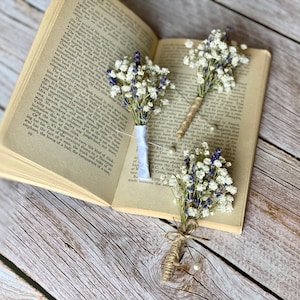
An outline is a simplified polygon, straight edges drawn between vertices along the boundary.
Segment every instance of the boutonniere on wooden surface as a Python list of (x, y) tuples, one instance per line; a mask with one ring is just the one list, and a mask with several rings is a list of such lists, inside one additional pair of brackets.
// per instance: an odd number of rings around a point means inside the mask
[(176, 134), (177, 139), (181, 139), (189, 127), (197, 112), (199, 111), (201, 104), (207, 93), (212, 91), (225, 92), (231, 91), (235, 86), (235, 80), (233, 74), (233, 70), (240, 65), (249, 63), (249, 59), (240, 51), (248, 48), (245, 44), (238, 45), (235, 41), (230, 41), (228, 32), (217, 29), (213, 29), (208, 37), (197, 45), (196, 46), (192, 40), (186, 40), (185, 47), (189, 49), (188, 55), (185, 56), (182, 63), (195, 70), (197, 78), (196, 77), (197, 87), (197, 95), (190, 107), (185, 119), (181, 124)]
[(175, 88), (174, 84), (168, 79), (169, 70), (154, 64), (150, 58), (146, 56), (144, 60), (142, 60), (140, 52), (136, 51), (133, 57), (126, 56), (122, 59), (116, 60), (114, 68), (106, 70), (111, 88), (110, 93), (111, 97), (120, 99), (122, 105), (131, 115), (135, 124), (135, 132), (137, 141), (138, 153), (138, 179), (150, 179), (148, 160), (147, 129), (146, 125), (152, 115), (160, 112), (162, 107), (168, 105), (169, 101), (165, 97), (166, 90)]
[(162, 268), (162, 281), (166, 282), (170, 280), (175, 269), (179, 265), (187, 239), (191, 238), (196, 240), (201, 239), (191, 234), (199, 227), (197, 220), (208, 217), (216, 212), (229, 213), (233, 210), (232, 204), (234, 200), (233, 195), (237, 193), (237, 188), (233, 185), (233, 181), (227, 169), (232, 165), (221, 155), (221, 148), (216, 148), (211, 154), (208, 145), (205, 141), (200, 148), (196, 148), (191, 151), (186, 150), (184, 154), (184, 162), (180, 169), (179, 173), (170, 177), (162, 176), (163, 183), (172, 187), (175, 191), (175, 198), (180, 212), (181, 222), (176, 231), (166, 233), (166, 239), (172, 244), (165, 258)]

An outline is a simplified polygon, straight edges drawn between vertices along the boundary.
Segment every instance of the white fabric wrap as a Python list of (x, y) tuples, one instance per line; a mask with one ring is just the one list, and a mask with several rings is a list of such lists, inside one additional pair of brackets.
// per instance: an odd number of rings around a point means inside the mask
[(136, 138), (137, 142), (138, 160), (138, 178), (143, 180), (152, 178), (150, 176), (149, 170), (148, 157), (148, 146), (146, 137), (147, 131), (146, 125), (136, 125), (135, 128)]

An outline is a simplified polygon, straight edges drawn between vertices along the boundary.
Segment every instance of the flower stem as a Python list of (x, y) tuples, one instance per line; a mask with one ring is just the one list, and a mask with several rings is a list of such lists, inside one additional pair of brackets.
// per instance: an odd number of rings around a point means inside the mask
[(176, 267), (179, 266), (179, 262), (183, 251), (183, 249), (186, 243), (186, 239), (184, 235), (179, 233), (176, 237), (172, 242), (171, 248), (169, 250), (165, 258), (163, 266), (162, 275), (162, 282), (166, 283), (170, 280)]
[(172, 244), (166, 256), (163, 264), (162, 273), (162, 282), (166, 283), (170, 280), (176, 267), (180, 266), (180, 260), (182, 256), (185, 245), (186, 247), (186, 242), (188, 238), (193, 238), (197, 240), (201, 239), (191, 235), (192, 232), (195, 231), (198, 225), (197, 221), (194, 219), (188, 219), (178, 227), (177, 232), (167, 232), (166, 236), (165, 236), (168, 241), (172, 243)]
[(189, 127), (196, 114), (199, 110), (202, 102), (203, 101), (203, 97), (196, 97), (194, 101), (190, 107), (189, 111), (187, 114), (185, 119), (181, 124), (176, 134), (177, 139), (181, 139), (182, 138)]

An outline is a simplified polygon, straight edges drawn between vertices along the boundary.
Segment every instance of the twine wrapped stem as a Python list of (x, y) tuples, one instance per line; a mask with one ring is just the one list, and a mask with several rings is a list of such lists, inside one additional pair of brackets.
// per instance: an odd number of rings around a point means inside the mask
[(170, 280), (176, 267), (180, 266), (180, 259), (183, 253), (183, 250), (186, 244), (187, 239), (190, 238), (197, 240), (208, 240), (206, 239), (191, 235), (191, 234), (198, 226), (198, 222), (194, 219), (188, 219), (185, 223), (178, 227), (177, 232), (167, 232), (165, 237), (168, 241), (172, 243), (171, 247), (168, 252), (166, 256), (163, 264), (162, 273), (162, 282), (166, 283)]
[(196, 114), (199, 110), (202, 102), (203, 101), (203, 97), (201, 97), (197, 96), (190, 107), (185, 119), (181, 124), (176, 134), (176, 138), (179, 139), (181, 139), (182, 138), (189, 127), (194, 118)]

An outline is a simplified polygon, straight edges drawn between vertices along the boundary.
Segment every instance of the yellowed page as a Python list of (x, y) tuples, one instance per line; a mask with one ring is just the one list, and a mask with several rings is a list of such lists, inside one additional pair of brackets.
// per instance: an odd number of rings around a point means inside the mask
[[(135, 138), (132, 138), (124, 167), (113, 205), (116, 209), (167, 218), (178, 217), (178, 211), (173, 199), (172, 190), (168, 187), (162, 186), (159, 179), (161, 174), (170, 175), (179, 172), (178, 166), (183, 163), (182, 158), (183, 149), (188, 149), (200, 146), (203, 141), (207, 141), (213, 151), (215, 146), (223, 149), (222, 155), (228, 160), (232, 162), (231, 174), (238, 189), (234, 204), (234, 211), (229, 214), (218, 214), (200, 221), (202, 225), (213, 228), (236, 232), (241, 232), (255, 151), (270, 61), (270, 54), (267, 50), (247, 49), (246, 54), (251, 60), (249, 65), (239, 67), (236, 71), (237, 87), (230, 93), (210, 93), (203, 102), (200, 111), (181, 141), (176, 143), (175, 134), (180, 124), (183, 120), (190, 104), (196, 96), (196, 89), (194, 71), (181, 63), (185, 52), (184, 40), (179, 39), (161, 40), (158, 47), (156, 60), (161, 65), (169, 68), (177, 91), (168, 94), (171, 105), (153, 118), (148, 127), (149, 159), (152, 182), (138, 182), (136, 174), (137, 163)], [(176, 153), (171, 155), (168, 150), (172, 146), (176, 146)]]
[(1, 164), (0, 173), (0, 177), (10, 180), (21, 182), (27, 184), (31, 184), (34, 182), (35, 185), (44, 188), (49, 189), (55, 192), (63, 193), (63, 194), (100, 205), (105, 206), (109, 206), (109, 204), (93, 194), (60, 176), (50, 171), (45, 172), (45, 170), (41, 169), (39, 165), (36, 165), (31, 162), (30, 164), (26, 163), (21, 157), (12, 156), (10, 151), (5, 148), (0, 146), (0, 158)]
[[(3, 146), (11, 150), (10, 157), (25, 161), (19, 173), (20, 178), (31, 178), (32, 183), (47, 186), (46, 181), (57, 174), (59, 179), (49, 183), (49, 188), (61, 184), (64, 189), (69, 186), (71, 194), (76, 194), (76, 185), (88, 193), (92, 193), (111, 204), (128, 145), (128, 139), (116, 131), (132, 132), (133, 125), (127, 112), (114, 100), (109, 97), (109, 87), (105, 72), (108, 67), (114, 66), (115, 60), (126, 55), (132, 55), (137, 49), (144, 55), (153, 56), (157, 42), (157, 38), (151, 29), (124, 6), (117, 1), (67, 0), (52, 0), (26, 62), (2, 123), (0, 139)], [(41, 174), (47, 174), (47, 170), (51, 172), (42, 179)], [(4, 166), (2, 172), (0, 163), (0, 173), (5, 173)]]

